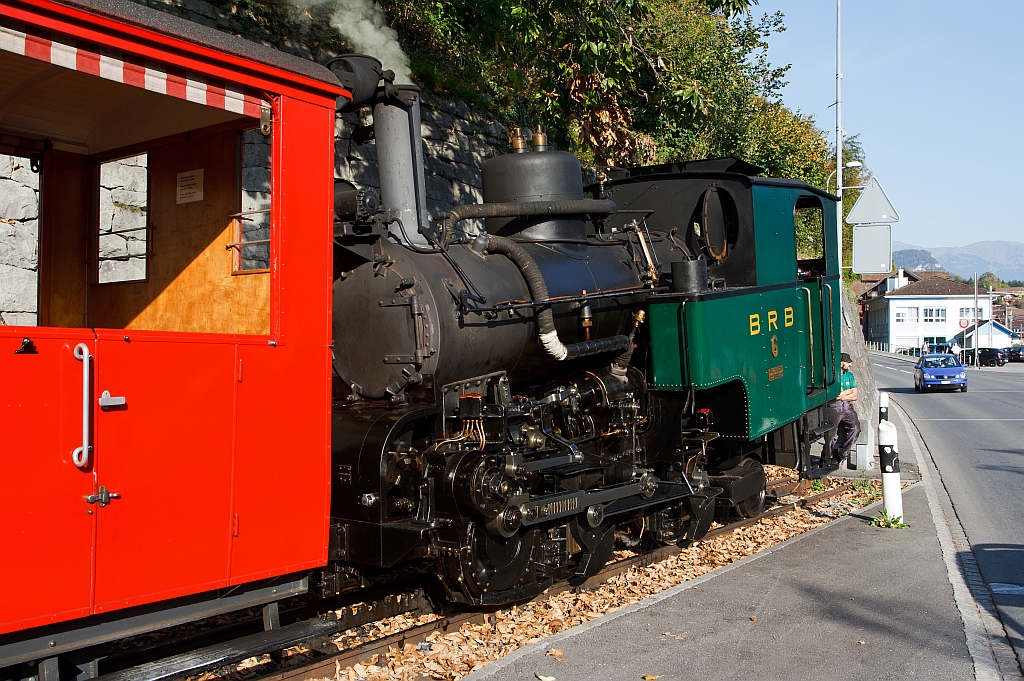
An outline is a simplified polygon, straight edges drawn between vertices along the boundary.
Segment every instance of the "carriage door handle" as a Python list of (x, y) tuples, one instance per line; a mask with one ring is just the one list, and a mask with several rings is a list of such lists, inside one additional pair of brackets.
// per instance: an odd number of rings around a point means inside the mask
[(80, 468), (87, 468), (89, 461), (91, 449), (89, 442), (90, 418), (90, 362), (92, 358), (87, 345), (80, 342), (74, 349), (73, 354), (75, 358), (81, 361), (83, 365), (82, 391), (82, 445), (72, 451), (72, 459), (75, 465)]
[(104, 390), (101, 395), (98, 401), (100, 407), (105, 410), (113, 406), (122, 406), (126, 404), (126, 398), (123, 396), (111, 396), (108, 390)]
[(118, 493), (110, 493), (105, 487), (101, 485), (98, 490), (98, 494), (92, 494), (85, 497), (86, 502), (92, 504), (98, 502), (101, 508), (108, 505), (112, 499), (119, 499), (121, 495)]

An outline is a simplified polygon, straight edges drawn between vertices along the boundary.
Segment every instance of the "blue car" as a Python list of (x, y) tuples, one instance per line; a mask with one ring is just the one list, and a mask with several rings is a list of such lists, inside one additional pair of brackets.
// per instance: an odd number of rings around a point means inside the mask
[(966, 369), (953, 354), (926, 354), (921, 357), (915, 366), (914, 377), (914, 387), (917, 392), (924, 392), (933, 388), (949, 388), (966, 392), (968, 384)]

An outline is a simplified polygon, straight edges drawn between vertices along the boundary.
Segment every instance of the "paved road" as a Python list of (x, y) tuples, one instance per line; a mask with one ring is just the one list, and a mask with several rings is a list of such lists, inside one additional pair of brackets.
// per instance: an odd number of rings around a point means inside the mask
[(1024, 661), (1024, 363), (1012, 363), (1000, 368), (969, 368), (967, 393), (949, 392), (918, 394), (913, 391), (913, 363), (871, 354), (878, 390), (886, 390), (911, 416), (928, 446), (984, 576), (990, 585), (1005, 628), (1019, 660)]

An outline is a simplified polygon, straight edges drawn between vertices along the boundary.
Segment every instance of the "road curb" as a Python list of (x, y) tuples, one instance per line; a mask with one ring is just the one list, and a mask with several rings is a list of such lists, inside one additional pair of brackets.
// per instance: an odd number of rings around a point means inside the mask
[[(954, 600), (963, 622), (967, 647), (974, 663), (975, 678), (981, 681), (1014, 681), (1022, 679), (1021, 669), (994, 604), (991, 591), (981, 574), (972, 549), (958, 518), (929, 450), (912, 419), (890, 393), (894, 410), (901, 420), (904, 431), (909, 437), (919, 468), (949, 581), (953, 591)], [(945, 508), (951, 509), (947, 515)]]

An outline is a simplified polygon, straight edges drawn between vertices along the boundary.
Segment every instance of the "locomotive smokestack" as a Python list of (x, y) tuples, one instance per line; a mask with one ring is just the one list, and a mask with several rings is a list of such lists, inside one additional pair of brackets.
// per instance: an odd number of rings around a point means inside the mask
[(421, 121), (419, 88), (413, 85), (386, 85), (378, 90), (373, 110), (374, 133), (377, 151), (382, 204), (384, 208), (396, 212), (402, 224), (392, 223), (389, 229), (396, 239), (420, 246), (430, 245), (423, 233), (430, 227), (426, 203), (424, 166), (420, 126)]

